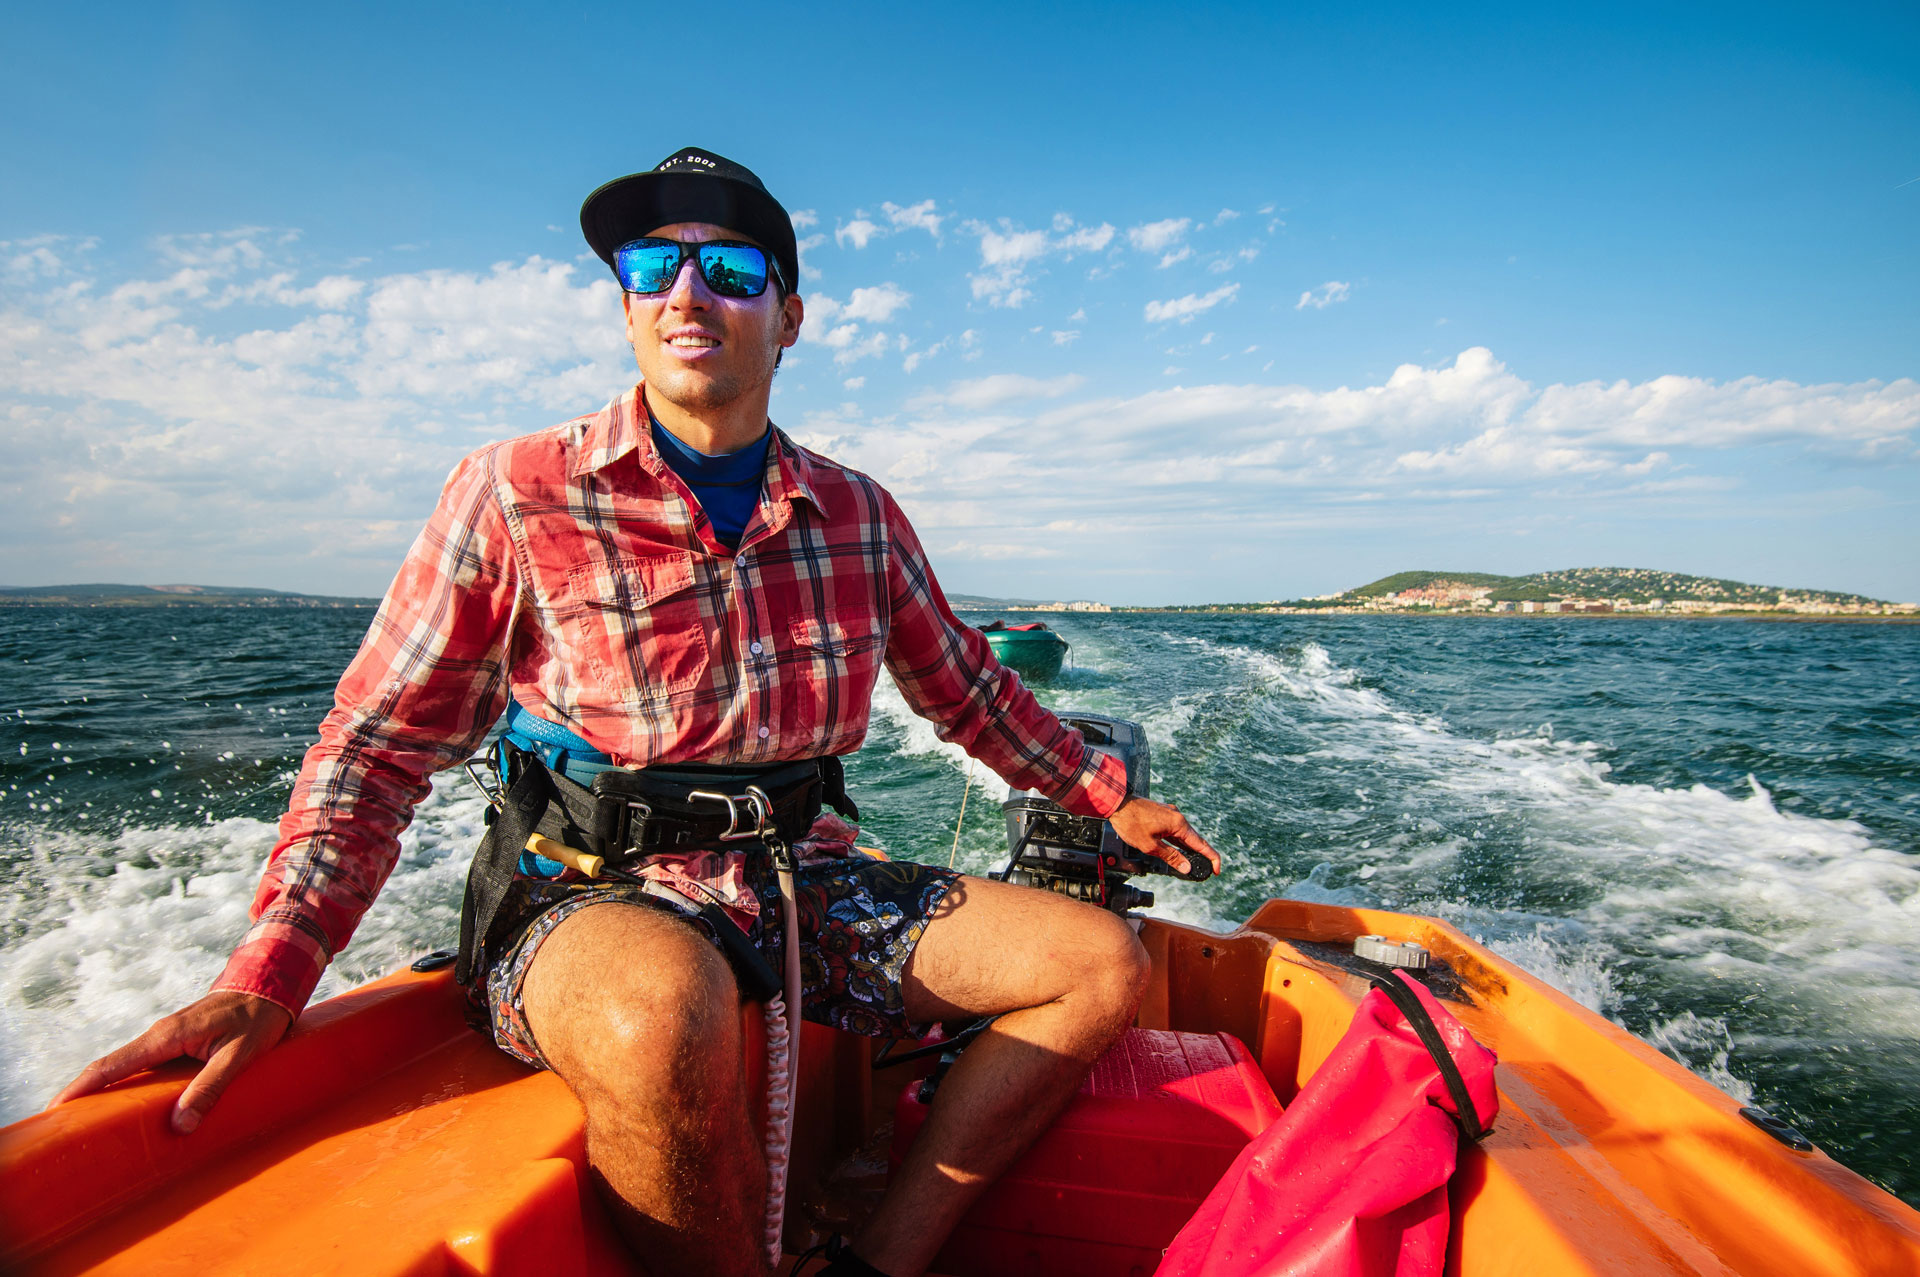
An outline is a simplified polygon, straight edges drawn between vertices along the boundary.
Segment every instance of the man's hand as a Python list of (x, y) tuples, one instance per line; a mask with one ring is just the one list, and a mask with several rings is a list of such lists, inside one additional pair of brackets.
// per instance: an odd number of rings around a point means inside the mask
[(1108, 818), (1123, 841), (1133, 848), (1163, 860), (1184, 876), (1193, 872), (1195, 857), (1205, 858), (1215, 875), (1223, 869), (1220, 856), (1191, 826), (1176, 808), (1132, 795)]
[(157, 1021), (141, 1037), (88, 1065), (50, 1104), (49, 1108), (98, 1090), (141, 1071), (187, 1055), (207, 1062), (180, 1095), (171, 1117), (174, 1131), (183, 1135), (193, 1132), (227, 1086), (255, 1057), (281, 1041), (294, 1017), (281, 1006), (255, 995), (215, 991), (182, 1010)]

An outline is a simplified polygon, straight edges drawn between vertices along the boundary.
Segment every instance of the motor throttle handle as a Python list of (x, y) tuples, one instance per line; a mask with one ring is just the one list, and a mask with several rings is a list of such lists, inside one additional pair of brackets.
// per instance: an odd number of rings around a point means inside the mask
[(1192, 882), (1203, 882), (1212, 877), (1214, 870), (1210, 861), (1198, 853), (1181, 848), (1180, 852), (1188, 862), (1190, 869), (1184, 873), (1174, 869), (1173, 875), (1182, 880)]

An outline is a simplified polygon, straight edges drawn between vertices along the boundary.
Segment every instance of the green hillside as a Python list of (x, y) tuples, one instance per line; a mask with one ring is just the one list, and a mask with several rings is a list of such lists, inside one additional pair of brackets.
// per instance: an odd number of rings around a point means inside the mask
[(1736, 606), (1773, 607), (1784, 601), (1829, 605), (1880, 605), (1883, 601), (1852, 593), (1754, 584), (1653, 569), (1613, 567), (1588, 567), (1545, 571), (1522, 576), (1424, 570), (1400, 572), (1344, 592), (1336, 601), (1373, 599), (1439, 584), (1490, 588), (1489, 598), (1495, 602), (1550, 601), (1572, 598), (1646, 603), (1659, 598), (1668, 602), (1695, 601)]
[(1770, 606), (1779, 603), (1783, 595), (1812, 602), (1835, 604), (1874, 604), (1882, 601), (1851, 593), (1761, 585), (1651, 569), (1596, 567), (1547, 571), (1516, 579), (1515, 586), (1527, 593), (1498, 590), (1491, 597), (1501, 599), (1582, 597), (1623, 599), (1643, 603), (1656, 598)]
[(1397, 573), (1348, 591), (1348, 595), (1365, 598), (1396, 594), (1404, 590), (1421, 588), (1441, 581), (1473, 586), (1504, 587), (1520, 579), (1482, 573), (1417, 570)]

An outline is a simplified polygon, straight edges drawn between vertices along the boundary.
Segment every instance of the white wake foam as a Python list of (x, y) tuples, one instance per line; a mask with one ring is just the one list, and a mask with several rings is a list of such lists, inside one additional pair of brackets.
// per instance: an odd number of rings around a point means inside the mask
[(973, 761), (961, 746), (940, 740), (933, 723), (915, 714), (907, 704), (891, 677), (879, 680), (875, 687), (872, 702), (873, 710), (898, 732), (901, 738), (897, 748), (901, 754), (939, 758), (963, 775), (971, 773), (975, 800), (985, 797), (996, 803), (1004, 801), (1011, 791), (1009, 787), (999, 776), (983, 765)]
[[(136, 1036), (155, 1020), (204, 994), (248, 924), (248, 907), (277, 832), (270, 822), (234, 817), (196, 827), (130, 827), (108, 838), (52, 832), (34, 850), (33, 881), (0, 903), (0, 921), (27, 934), (0, 952), (0, 1038), (9, 1045), (0, 1067), (0, 1122), (12, 1121), (38, 1109), (88, 1062)], [(442, 774), (406, 835), (395, 871), (351, 943), (325, 975), (316, 1001), (393, 970), (423, 952), (455, 944), (466, 864), (482, 830), (483, 802), (453, 774)]]
[[(1860, 824), (1781, 811), (1757, 778), (1730, 794), (1705, 785), (1671, 788), (1617, 782), (1593, 742), (1557, 740), (1549, 730), (1489, 741), (1456, 734), (1441, 717), (1402, 709), (1312, 642), (1289, 654), (1187, 639), (1241, 670), (1248, 694), (1263, 694), (1314, 743), (1302, 762), (1351, 766), (1359, 778), (1353, 810), (1330, 819), (1365, 814), (1370, 829), (1380, 828), (1382, 807), (1398, 810), (1399, 833), (1359, 841), (1343, 850), (1362, 883), (1337, 888), (1322, 881), (1330, 865), (1285, 890), (1301, 898), (1381, 904), (1449, 915), (1523, 967), (1596, 1010), (1618, 1015), (1622, 948), (1653, 949), (1675, 979), (1706, 982), (1733, 972), (1770, 989), (1777, 1005), (1838, 1025), (1872, 1023), (1877, 1034), (1920, 1039), (1920, 859), (1880, 843)], [(1518, 872), (1542, 885), (1571, 883), (1580, 902), (1555, 921), (1483, 908), (1470, 901), (1434, 899), (1432, 887), (1473, 844), (1481, 821), (1518, 822), (1524, 850)], [(1724, 1020), (1683, 1013), (1648, 1031), (1659, 1046), (1735, 1094), (1752, 1093), (1727, 1067), (1734, 1040)]]

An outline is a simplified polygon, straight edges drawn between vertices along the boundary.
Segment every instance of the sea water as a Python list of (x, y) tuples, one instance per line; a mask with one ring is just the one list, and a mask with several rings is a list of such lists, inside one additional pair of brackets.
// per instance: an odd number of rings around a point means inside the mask
[[(1159, 916), (1226, 929), (1271, 895), (1437, 914), (1729, 1091), (1786, 1117), (1835, 1156), (1916, 1204), (1920, 1195), (1920, 626), (1589, 618), (1521, 619), (1122, 614), (1048, 617), (1072, 646), (1069, 670), (1038, 692), (1045, 703), (1137, 719), (1153, 740), (1155, 796), (1178, 804), (1227, 857), (1227, 874), (1201, 885), (1153, 878)], [(34, 1111), (85, 1063), (206, 990), (239, 933), (295, 769), (370, 612), (205, 608), (0, 611), (0, 1121)], [(936, 737), (883, 678), (867, 745), (847, 766), (869, 840), (900, 856), (985, 872), (1004, 861), (1003, 782)], [(324, 998), (454, 941), (465, 866), (481, 828), (482, 800), (459, 773), (446, 773), (418, 812), (389, 883), (318, 991)]]

